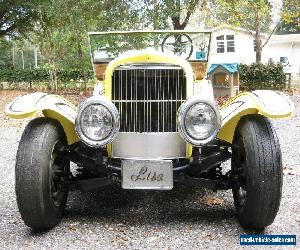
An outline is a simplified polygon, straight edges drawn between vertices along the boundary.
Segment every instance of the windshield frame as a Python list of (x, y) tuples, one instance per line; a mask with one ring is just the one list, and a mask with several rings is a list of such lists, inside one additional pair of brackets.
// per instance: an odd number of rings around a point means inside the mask
[[(210, 53), (211, 41), (212, 35), (212, 31), (210, 30), (132, 30), (128, 31), (103, 31), (96, 32), (98, 31), (88, 32), (89, 49), (90, 55), (90, 56), (92, 64), (96, 63), (94, 59), (94, 54), (92, 48), (91, 38), (92, 36), (103, 35), (122, 35), (122, 34), (126, 35), (130, 34), (134, 35), (135, 34), (145, 34), (149, 33), (150, 34), (161, 34), (165, 33), (168, 34), (198, 34), (202, 33), (203, 34), (209, 34), (208, 38), (208, 42), (207, 55), (206, 60), (201, 61), (204, 62), (208, 62)], [(186, 61), (193, 62), (198, 61), (196, 60), (188, 60)]]

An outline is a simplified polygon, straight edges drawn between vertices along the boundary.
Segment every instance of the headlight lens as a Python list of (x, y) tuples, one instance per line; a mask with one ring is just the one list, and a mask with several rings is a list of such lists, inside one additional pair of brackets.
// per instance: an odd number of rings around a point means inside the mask
[(113, 119), (111, 114), (107, 108), (100, 104), (96, 105), (91, 105), (85, 108), (82, 112), (81, 125), (82, 131), (86, 137), (87, 137), (92, 140), (102, 140), (106, 138), (110, 133), (112, 129), (113, 125)]
[(119, 114), (114, 104), (107, 100), (102, 98), (97, 98), (91, 97), (81, 104), (78, 113), (76, 120), (76, 131), (81, 140), (87, 144), (94, 147), (98, 147), (103, 146), (111, 142), (114, 138), (116, 134), (119, 130)]
[(186, 129), (188, 134), (193, 138), (195, 139), (202, 140), (207, 138), (211, 135), (215, 128), (217, 124), (217, 116), (212, 107), (204, 103), (199, 103), (190, 107), (186, 114), (185, 121), (184, 119)]
[(195, 146), (203, 145), (214, 139), (220, 128), (221, 122), (219, 113), (217, 107), (211, 102), (207, 100), (200, 100), (195, 98), (191, 98), (181, 105), (178, 111), (178, 125), (179, 131), (182, 137), (189, 143)]

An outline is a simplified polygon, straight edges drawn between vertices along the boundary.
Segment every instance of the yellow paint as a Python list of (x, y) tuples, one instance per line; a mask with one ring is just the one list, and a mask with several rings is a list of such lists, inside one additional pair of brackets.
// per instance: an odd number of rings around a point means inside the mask
[(158, 51), (142, 50), (144, 51), (134, 51), (122, 54), (121, 56), (115, 59), (108, 64), (105, 73), (104, 81), (105, 93), (105, 97), (111, 100), (111, 94), (112, 78), (113, 72), (118, 66), (123, 65), (131, 64), (146, 63), (163, 63), (176, 65), (182, 67), (186, 74), (187, 84), (187, 98), (191, 97), (193, 96), (193, 92), (194, 74), (191, 65), (185, 60), (177, 56), (169, 54), (156, 52)]
[(192, 155), (192, 149), (193, 149), (192, 145), (191, 145), (187, 143), (186, 150), (186, 157), (189, 159)]
[(37, 115), (38, 114), (40, 110), (38, 108), (37, 110), (33, 110), (29, 112), (23, 113), (6, 113), (7, 116), (13, 119), (22, 119), (31, 118)]
[[(38, 103), (34, 106), (29, 109), (19, 112), (12, 111), (8, 108), (14, 103), (15, 99), (9, 104), (8, 104), (5, 110), (6, 115), (11, 118), (16, 119), (34, 118), (40, 112), (42, 112), (44, 116), (58, 120), (64, 129), (69, 144), (79, 141), (79, 139), (75, 131), (75, 122), (73, 118), (66, 114), (54, 104), (59, 103), (63, 103), (69, 106), (73, 110), (73, 114), (76, 115), (77, 111), (76, 107), (63, 98), (57, 95), (47, 95), (42, 97)], [(20, 103), (24, 102), (24, 106), (26, 107), (25, 98), (23, 101), (21, 96), (18, 100), (19, 104)], [(33, 94), (28, 94), (31, 95)]]
[[(270, 111), (269, 109), (268, 111), (256, 96), (250, 92), (244, 92), (233, 98), (227, 103), (221, 107), (220, 112), (222, 118), (227, 117), (223, 119), (221, 128), (218, 134), (217, 138), (224, 140), (231, 143), (233, 139), (235, 129), (238, 122), (243, 116), (250, 114), (260, 114), (266, 117), (271, 118), (280, 118), (289, 117), (294, 109), (294, 105), (290, 102), (290, 105), (284, 110), (280, 112), (275, 110)], [(245, 103), (239, 108), (231, 112), (230, 108), (230, 104), (240, 101)], [(263, 100), (267, 102), (269, 100)], [(281, 98), (286, 98), (284, 97), (278, 97)]]
[[(187, 84), (187, 99), (193, 96), (194, 73), (190, 64), (185, 60), (179, 57), (173, 55), (169, 55), (164, 53), (160, 53), (156, 51), (142, 50), (144, 51), (137, 51), (125, 53), (119, 57), (115, 59), (108, 64), (105, 72), (104, 83), (105, 93), (105, 97), (110, 100), (112, 95), (111, 91), (112, 85), (112, 78), (113, 72), (118, 66), (122, 65), (144, 63), (163, 63), (176, 65), (182, 67), (185, 72), (186, 76)], [(107, 146), (108, 151), (108, 155), (111, 156), (112, 154), (112, 146), (111, 144)], [(187, 145), (187, 153), (189, 156), (192, 147)]]
[(74, 143), (80, 140), (76, 133), (75, 128), (75, 124), (63, 115), (53, 110), (47, 109), (45, 109), (41, 112), (43, 112), (44, 116), (58, 120), (62, 126), (65, 132), (67, 139), (69, 145)]
[[(187, 98), (191, 97), (195, 94), (200, 96), (201, 98), (212, 99), (211, 86), (207, 81), (194, 81), (194, 74), (190, 64), (186, 61), (176, 56), (146, 50), (129, 53), (126, 53), (117, 58), (109, 63), (106, 69), (104, 81), (105, 97), (111, 101), (112, 76), (114, 71), (118, 66), (123, 65), (137, 63), (166, 63), (180, 66), (185, 71), (187, 82)], [(220, 108), (220, 113), (223, 118), (222, 125), (217, 137), (230, 143), (232, 142), (235, 129), (239, 120), (244, 116), (248, 114), (261, 114), (270, 118), (277, 118), (288, 117), (293, 112), (293, 106), (292, 104), (283, 111), (271, 110), (267, 110), (263, 103), (253, 94), (248, 92), (245, 92), (233, 98), (227, 103)], [(40, 112), (42, 112), (44, 116), (58, 120), (62, 126), (66, 134), (69, 145), (80, 140), (75, 131), (75, 123), (74, 118), (77, 112), (77, 108), (61, 97), (56, 95), (46, 95), (34, 106), (22, 112), (14, 112), (7, 108), (5, 111), (8, 116), (15, 119), (21, 119), (34, 117)], [(72, 109), (72, 117), (56, 106), (57, 103), (64, 103)], [(187, 143), (186, 152), (187, 158), (190, 158), (192, 154), (192, 146)], [(244, 104), (235, 108), (231, 104), (235, 102), (243, 102)], [(110, 157), (112, 153), (112, 144), (108, 144), (107, 149)], [(18, 101), (22, 103), (22, 96)], [(26, 108), (26, 103), (24, 98), (24, 105)], [(266, 98), (265, 102), (269, 102)]]
[(241, 117), (250, 114), (257, 114), (258, 112), (259, 111), (255, 108), (251, 109), (248, 109), (244, 110), (237, 114), (232, 117), (231, 118), (228, 122), (223, 125), (222, 126), (217, 136), (219, 139), (226, 141), (230, 143), (232, 142), (236, 126)]
[[(108, 64), (105, 73), (104, 82), (105, 94), (106, 98), (111, 99), (112, 76), (115, 69), (121, 65), (143, 63), (166, 63), (180, 66), (185, 71), (187, 80), (187, 98), (197, 95), (205, 99), (213, 100), (212, 86), (206, 80), (199, 81), (195, 81), (194, 73), (190, 64), (185, 60), (179, 57), (153, 51), (143, 50), (145, 51), (138, 51), (125, 53)], [(292, 111), (287, 111), (282, 113), (276, 112), (270, 112), (264, 109), (263, 105), (252, 93), (246, 92), (239, 95), (232, 99), (220, 109), (221, 117), (226, 115), (226, 113), (230, 104), (235, 101), (243, 101), (245, 104), (240, 108), (231, 114), (225, 119), (223, 120), (222, 125), (217, 137), (226, 141), (232, 142), (233, 137), (236, 125), (242, 116), (249, 114), (253, 114), (257, 113), (272, 118), (286, 117), (290, 115)], [(187, 159), (190, 158), (192, 154), (192, 146), (187, 143), (186, 152)], [(111, 143), (108, 147), (108, 153), (110, 157), (112, 153), (112, 147)]]

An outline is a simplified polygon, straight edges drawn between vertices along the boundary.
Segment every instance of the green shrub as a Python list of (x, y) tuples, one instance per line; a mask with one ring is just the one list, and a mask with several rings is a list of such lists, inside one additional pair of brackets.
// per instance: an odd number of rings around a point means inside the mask
[[(9, 87), (18, 88), (26, 88), (39, 87), (36, 85), (46, 85), (49, 87), (51, 86), (51, 82), (50, 71), (47, 69), (16, 69), (0, 68), (0, 83), (3, 82), (7, 83)], [(57, 84), (59, 88), (67, 88), (71, 87), (72, 89), (81, 88), (90, 80), (93, 79), (93, 71), (86, 71), (80, 70), (74, 69), (76, 70), (60, 70), (56, 72), (57, 80)]]
[[(43, 69), (26, 69), (22, 70), (18, 69), (6, 69), (0, 68), (0, 81), (3, 82), (41, 82), (50, 81), (50, 75), (49, 70)], [(93, 72), (91, 71), (75, 70), (60, 70), (55, 74), (57, 74), (57, 78), (58, 82), (65, 82), (72, 81), (87, 80), (93, 78)]]
[(246, 90), (265, 89), (270, 89), (279, 90), (285, 88), (286, 77), (281, 64), (277, 63), (259, 64), (254, 63), (250, 65), (242, 64), (240, 66), (240, 76), (241, 88)]

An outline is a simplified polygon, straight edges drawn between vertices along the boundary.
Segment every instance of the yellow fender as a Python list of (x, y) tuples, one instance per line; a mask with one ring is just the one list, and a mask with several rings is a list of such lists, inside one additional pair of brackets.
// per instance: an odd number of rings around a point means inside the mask
[(51, 95), (44, 93), (36, 92), (38, 93), (27, 94), (27, 95), (15, 98), (13, 101), (6, 106), (5, 111), (6, 115), (11, 118), (16, 119), (32, 118), (40, 112), (42, 112), (44, 116), (58, 120), (62, 126), (66, 134), (69, 145), (80, 140), (79, 139), (75, 131), (75, 120), (77, 112), (77, 108), (72, 104), (63, 98), (57, 95)]
[[(220, 111), (222, 119), (222, 125), (217, 137), (230, 143), (232, 142), (235, 129), (238, 122), (243, 116), (250, 114), (260, 114), (270, 118), (282, 118), (290, 116), (294, 108), (294, 104), (281, 92), (266, 90), (258, 90), (256, 91), (243, 93), (230, 100), (228, 103), (221, 107)], [(66, 134), (69, 145), (80, 140), (75, 131), (75, 120), (77, 112), (77, 108), (60, 96), (54, 95), (49, 95), (45, 93), (32, 93), (15, 99), (6, 106), (5, 112), (10, 118), (17, 119), (32, 118), (40, 112), (42, 112), (45, 117), (49, 117), (58, 120), (62, 125)]]
[(264, 90), (257, 90), (252, 92), (244, 92), (230, 100), (228, 103), (221, 107), (220, 111), (222, 119), (222, 125), (217, 137), (227, 142), (232, 143), (234, 132), (238, 122), (241, 118), (243, 116), (250, 114), (260, 114), (267, 117), (272, 118), (282, 118), (290, 116), (294, 109), (294, 105), (287, 96), (282, 93), (278, 91)]

